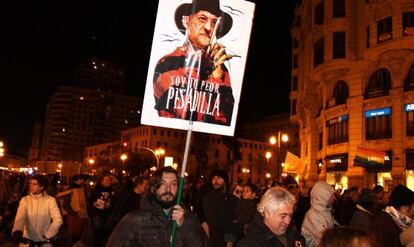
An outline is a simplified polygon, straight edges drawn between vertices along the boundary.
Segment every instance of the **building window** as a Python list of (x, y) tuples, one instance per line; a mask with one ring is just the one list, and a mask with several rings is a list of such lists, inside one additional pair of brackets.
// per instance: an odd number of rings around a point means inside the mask
[(346, 47), (345, 32), (334, 32), (333, 35), (333, 57), (334, 59), (341, 58), (345, 58)]
[(409, 170), (414, 170), (414, 150), (412, 149), (406, 149), (405, 151), (406, 169)]
[(409, 136), (414, 136), (414, 111), (408, 111), (410, 112), (406, 112), (406, 135)]
[(291, 115), (296, 115), (297, 113), (296, 106), (297, 108), (297, 99), (293, 99), (292, 101), (291, 110)]
[(410, 36), (414, 35), (414, 12), (406, 12), (408, 13), (403, 13), (403, 35), (406, 36)]
[(392, 17), (389, 17), (377, 22), (377, 31), (378, 43), (379, 43), (392, 39)]
[(349, 95), (348, 87), (345, 81), (339, 81), (335, 86), (333, 94), (333, 96), (335, 99), (335, 104), (338, 105), (345, 104), (347, 99), (348, 99)]
[(328, 145), (336, 144), (346, 142), (348, 141), (348, 115), (344, 115), (337, 118), (327, 121), (328, 135)]
[(298, 85), (298, 76), (293, 76), (292, 79), (292, 91), (297, 91)]
[(366, 28), (366, 48), (369, 48), (370, 46), (370, 28), (368, 25)]
[(324, 23), (324, 1), (322, 1), (315, 7), (314, 12), (314, 24), (317, 25), (323, 25)]
[(294, 54), (293, 56), (292, 63), (292, 67), (293, 69), (297, 69), (298, 67), (298, 54)]
[(345, 0), (333, 0), (333, 18), (344, 17), (345, 17)]
[(299, 48), (299, 43), (297, 38), (295, 37), (293, 40), (293, 48), (295, 49)]
[(372, 98), (384, 96), (388, 95), (391, 87), (391, 79), (390, 74), (388, 70), (384, 68), (383, 68), (374, 72), (372, 76), (370, 77), (368, 85), (365, 91), (365, 98)]
[(387, 107), (389, 108), (384, 108), (366, 111), (365, 113), (366, 123), (366, 140), (382, 139), (387, 138), (391, 138), (392, 136), (391, 119), (391, 108)]
[(318, 139), (318, 150), (322, 150), (323, 146), (323, 129), (321, 129), (319, 130)]
[(214, 157), (218, 158), (219, 156), (219, 150), (217, 149), (215, 149), (215, 152)]
[(405, 79), (404, 85), (404, 89), (405, 91), (409, 91), (414, 90), (414, 63), (410, 68)]
[(324, 62), (324, 39), (322, 38), (316, 42), (313, 47), (314, 55), (313, 59), (313, 63), (314, 67), (315, 67)]

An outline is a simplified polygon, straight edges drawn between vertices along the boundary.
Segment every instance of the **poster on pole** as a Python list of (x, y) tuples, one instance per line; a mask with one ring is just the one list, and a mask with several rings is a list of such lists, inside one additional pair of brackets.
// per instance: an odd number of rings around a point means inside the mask
[(235, 128), (251, 31), (255, 5), (250, 2), (242, 0), (160, 0), (159, 3), (145, 90), (141, 122), (142, 124), (163, 127), (187, 130), (191, 119), (193, 131), (233, 136)]

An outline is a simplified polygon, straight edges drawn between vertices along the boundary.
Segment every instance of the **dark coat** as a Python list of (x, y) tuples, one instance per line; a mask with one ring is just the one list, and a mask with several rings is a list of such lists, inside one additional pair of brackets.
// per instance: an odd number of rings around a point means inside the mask
[(357, 208), (350, 222), (350, 226), (353, 227), (363, 229), (369, 231), (372, 224), (373, 214), (371, 213), (358, 208)]
[(387, 212), (382, 211), (373, 219), (372, 224), (370, 231), (373, 235), (374, 241), (374, 247), (398, 247), (402, 246), (400, 242), (400, 238), (399, 237), (402, 231), (399, 227), (393, 220), (391, 216), (386, 213)]
[(346, 198), (342, 203), (339, 208), (339, 216), (338, 221), (341, 226), (349, 226), (351, 220), (356, 209), (356, 203), (350, 198)]
[(253, 199), (241, 199), (237, 201), (236, 202), (235, 211), (236, 219), (242, 223), (244, 224), (248, 224), (252, 221), (254, 216), (257, 211), (257, 200)]
[[(150, 195), (143, 197), (140, 209), (131, 212), (126, 215), (123, 218), (114, 230), (106, 246), (111, 247), (164, 247), (169, 246), (169, 242), (172, 230), (173, 221), (166, 216), (163, 210), (155, 200), (154, 196)], [(191, 212), (186, 210), (184, 222), (182, 226), (177, 228), (175, 244), (175, 247), (203, 247), (208, 246), (208, 240), (196, 216)]]
[[(279, 240), (263, 222), (263, 218), (260, 214), (256, 214), (254, 219), (250, 227), (247, 235), (242, 239), (238, 242), (237, 247), (286, 247)], [(287, 239), (288, 247), (298, 247), (300, 246), (305, 247), (306, 243), (305, 238), (298, 232), (296, 230), (291, 224), (287, 229), (285, 234)]]
[(234, 205), (232, 195), (227, 194), (216, 190), (212, 190), (211, 192), (206, 195), (203, 199), (203, 208), (206, 219), (209, 226), (211, 247), (220, 247), (225, 246), (224, 237), (224, 233), (231, 233), (236, 236), (240, 236), (243, 231), (243, 224), (234, 222), (235, 217), (234, 212)]

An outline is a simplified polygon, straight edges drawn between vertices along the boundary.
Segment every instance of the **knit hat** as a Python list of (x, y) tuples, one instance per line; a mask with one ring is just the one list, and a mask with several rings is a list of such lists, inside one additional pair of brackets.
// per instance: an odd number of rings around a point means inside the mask
[(211, 178), (213, 178), (215, 176), (221, 177), (225, 182), (227, 185), (229, 178), (227, 172), (223, 170), (219, 169), (216, 169), (212, 171)]
[(412, 204), (414, 204), (414, 192), (403, 185), (399, 185), (394, 188), (389, 198), (389, 205), (398, 208), (402, 206), (408, 206)]

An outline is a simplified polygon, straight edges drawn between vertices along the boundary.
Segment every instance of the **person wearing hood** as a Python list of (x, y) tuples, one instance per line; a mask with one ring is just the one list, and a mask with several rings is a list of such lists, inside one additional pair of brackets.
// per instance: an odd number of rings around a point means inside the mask
[(332, 208), (334, 204), (335, 200), (334, 190), (332, 186), (322, 181), (318, 181), (313, 187), (310, 194), (311, 202), (311, 208), (307, 212), (302, 226), (301, 233), (305, 237), (306, 241), (306, 246), (311, 247), (318, 246), (324, 232), (326, 230), (334, 227), (335, 221), (332, 212)]

